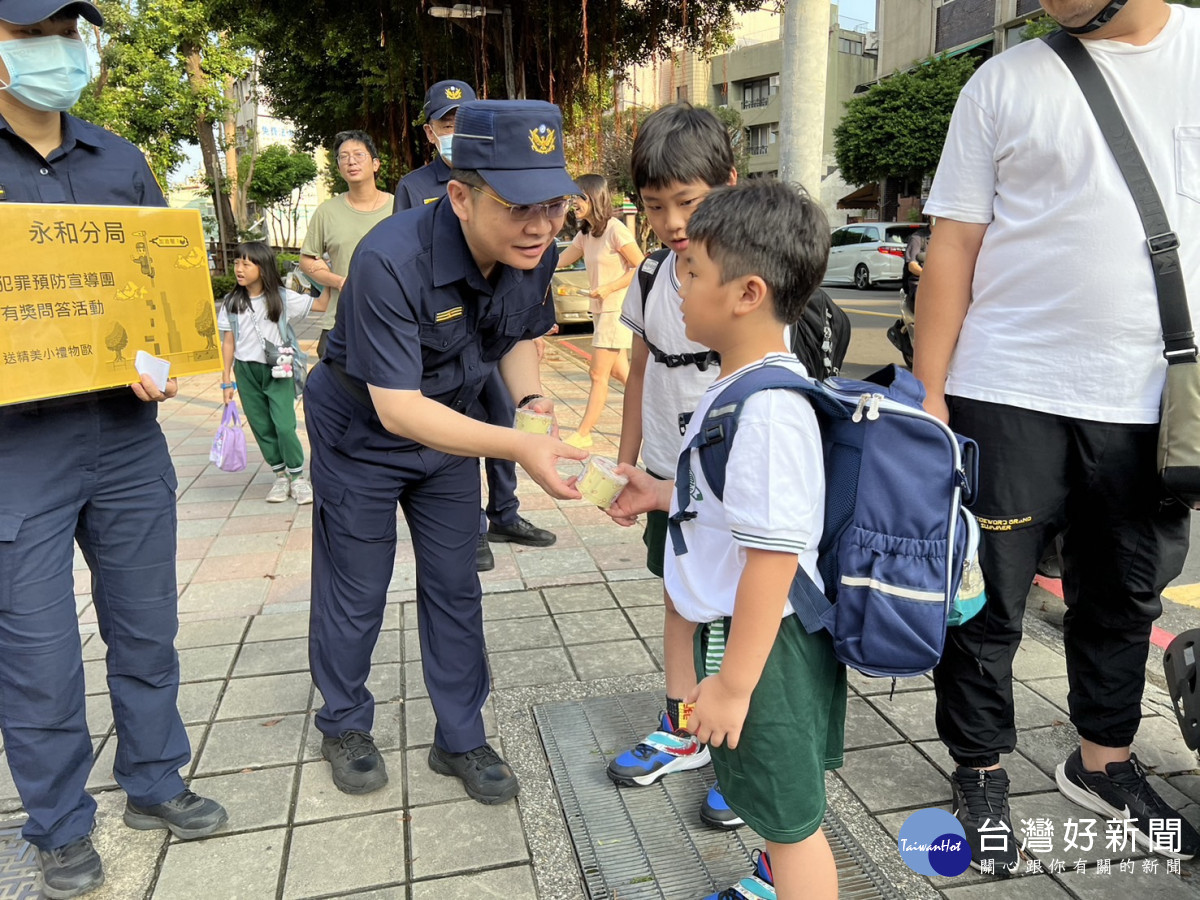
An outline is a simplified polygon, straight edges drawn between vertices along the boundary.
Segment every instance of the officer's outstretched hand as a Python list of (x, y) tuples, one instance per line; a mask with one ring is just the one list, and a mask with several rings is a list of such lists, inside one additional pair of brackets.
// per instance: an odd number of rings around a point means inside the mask
[(553, 436), (520, 432), (521, 440), (516, 460), (545, 492), (556, 499), (581, 499), (581, 493), (558, 472), (557, 467), (559, 460), (583, 461), (590, 454), (585, 450), (573, 447)]
[(150, 374), (141, 374), (140, 381), (131, 384), (131, 389), (139, 399), (145, 402), (161, 402), (175, 397), (178, 391), (177, 378), (169, 378), (166, 383), (165, 390), (160, 391)]

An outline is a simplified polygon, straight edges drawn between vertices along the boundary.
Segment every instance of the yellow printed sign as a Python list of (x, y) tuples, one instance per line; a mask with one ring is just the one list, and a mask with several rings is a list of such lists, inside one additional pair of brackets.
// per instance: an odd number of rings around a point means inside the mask
[(122, 386), (139, 380), (133, 361), (139, 349), (169, 361), (171, 376), (219, 372), (222, 362), (200, 213), (195, 210), (129, 207), (0, 203), (0, 362), (0, 405)]

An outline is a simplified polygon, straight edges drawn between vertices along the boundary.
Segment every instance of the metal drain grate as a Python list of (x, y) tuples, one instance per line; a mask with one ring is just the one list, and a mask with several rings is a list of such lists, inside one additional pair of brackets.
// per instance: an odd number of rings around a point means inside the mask
[[(644, 736), (649, 723), (655, 722), (662, 699), (657, 693), (643, 693), (546, 704), (533, 710), (590, 900), (695, 900), (730, 885), (751, 871), (750, 850), (762, 842), (747, 827), (727, 833), (704, 826), (697, 817), (702, 800), (715, 779), (711, 767), (673, 775), (647, 788), (617, 788), (605, 775), (606, 762)], [(839, 872), (840, 896), (846, 900), (900, 900), (900, 895), (889, 885), (830, 808), (824, 828), (833, 849)]]
[(0, 900), (36, 900), (40, 895), (37, 885), (38, 877), (38, 868), (35, 849), (25, 841), (21, 834), (22, 822), (0, 822)]

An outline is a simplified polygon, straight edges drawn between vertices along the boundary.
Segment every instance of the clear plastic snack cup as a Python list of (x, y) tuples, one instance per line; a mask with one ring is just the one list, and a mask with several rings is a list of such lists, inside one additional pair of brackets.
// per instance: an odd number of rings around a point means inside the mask
[(584, 469), (576, 484), (583, 497), (602, 509), (608, 509), (629, 481), (627, 477), (616, 472), (617, 464), (614, 460), (604, 457), (592, 455), (586, 461)]
[(525, 408), (516, 409), (514, 428), (519, 431), (538, 434), (547, 434), (551, 432), (554, 420), (552, 415)]

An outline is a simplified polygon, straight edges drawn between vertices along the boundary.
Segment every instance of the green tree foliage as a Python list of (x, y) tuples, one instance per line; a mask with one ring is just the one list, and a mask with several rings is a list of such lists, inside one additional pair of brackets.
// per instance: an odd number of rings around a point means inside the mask
[(867, 184), (893, 175), (917, 182), (936, 169), (957, 96), (974, 70), (976, 60), (965, 55), (951, 58), (941, 57), (931, 59), (911, 70), (884, 79), (865, 93), (848, 101), (844, 117), (834, 130), (836, 161), (847, 183)]
[[(474, 84), (481, 97), (506, 97), (502, 22), (499, 14), (472, 20), (435, 19), (426, 12), (433, 4), (420, 0), (342, 4), (333, 0), (204, 0), (215, 4), (220, 22), (260, 47), (259, 81), (274, 112), (295, 122), (298, 143), (306, 148), (329, 145), (336, 131), (361, 127), (374, 137), (390, 167), (380, 178), (387, 185), (429, 157), (419, 126), (425, 86), (443, 78), (459, 78)], [(588, 4), (529, 0), (511, 4), (514, 64), (518, 94), (557, 102), (566, 112), (568, 133), (579, 130), (589, 119), (598, 132), (600, 110), (576, 103), (595, 83), (597, 72), (608, 73), (668, 52), (668, 45), (710, 46), (729, 30), (734, 14), (759, 7), (759, 0), (589, 0)]]
[[(99, 73), (72, 112), (122, 136), (139, 146), (146, 154), (156, 177), (164, 184), (167, 173), (184, 159), (183, 145), (199, 144), (199, 123), (219, 121), (224, 111), (223, 87), (225, 75), (239, 76), (249, 68), (249, 58), (226, 36), (214, 31), (208, 21), (208, 0), (98, 0), (107, 26), (92, 31), (91, 39), (99, 54)], [(198, 54), (207, 79), (200, 83), (188, 76), (187, 51), (193, 47)]]
[[(248, 195), (261, 212), (271, 217), (276, 226), (276, 233), (283, 245), (290, 246), (296, 230), (299, 192), (318, 176), (318, 168), (311, 155), (292, 151), (281, 145), (274, 145), (260, 152), (253, 161), (253, 173), (249, 180)], [(250, 167), (250, 157), (243, 156), (239, 165), (244, 179)]]

